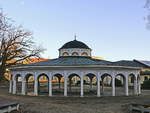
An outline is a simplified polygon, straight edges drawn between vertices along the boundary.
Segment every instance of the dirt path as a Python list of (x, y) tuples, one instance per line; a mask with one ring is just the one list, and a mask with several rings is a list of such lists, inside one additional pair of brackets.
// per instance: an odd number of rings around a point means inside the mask
[[(0, 103), (4, 103), (13, 101), (17, 101), (22, 103), (22, 106), (23, 110), (27, 111), (33, 111), (37, 113), (128, 113), (127, 106), (131, 103), (150, 104), (150, 96), (148, 95), (139, 96), (119, 97), (99, 97), (101, 98), (93, 97), (86, 97), (82, 98), (78, 97), (54, 97), (40, 96), (36, 97), (26, 96), (21, 96), (8, 94), (6, 88), (0, 88)], [(150, 94), (148, 90), (147, 93), (149, 93)], [(27, 112), (29, 113), (31, 112)]]

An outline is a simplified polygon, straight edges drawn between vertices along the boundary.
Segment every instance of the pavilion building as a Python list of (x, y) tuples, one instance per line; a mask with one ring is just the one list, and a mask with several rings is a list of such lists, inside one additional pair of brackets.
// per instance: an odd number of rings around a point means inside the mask
[[(83, 78), (87, 77), (91, 86), (94, 79), (96, 82), (95, 81), (96, 90), (96, 94), (98, 97), (102, 96), (104, 89), (104, 79), (105, 77), (109, 77), (111, 81), (109, 84), (110, 84), (111, 88), (111, 94), (112, 96), (116, 96), (116, 78), (121, 77), (123, 82), (123, 89), (122, 93), (127, 96), (129, 95), (129, 78), (132, 77), (133, 79), (133, 89), (134, 95), (142, 94), (141, 93), (140, 74), (141, 68), (144, 66), (140, 64), (133, 61), (122, 61), (114, 62), (103, 60), (94, 59), (90, 56), (92, 56), (92, 49), (88, 47), (85, 43), (82, 42), (77, 40), (73, 40), (73, 41), (68, 42), (62, 46), (59, 50), (59, 57), (55, 59), (28, 64), (18, 66), (11, 68), (12, 76), (10, 81), (10, 85), (9, 92), (15, 94), (17, 93), (17, 85), (18, 77), (22, 78), (21, 79), (21, 87), (20, 87), (22, 95), (26, 95), (28, 90), (28, 80), (30, 76), (34, 76), (33, 85), (33, 94), (37, 96), (38, 94), (39, 96), (39, 85), (40, 87), (39, 79), (42, 75), (46, 76), (48, 83), (48, 95), (51, 96), (53, 95), (53, 83), (52, 81), (54, 76), (58, 78), (60, 84), (60, 82), (63, 77), (63, 94), (64, 96), (68, 96), (68, 92), (71, 88), (72, 80), (73, 77), (77, 76), (79, 81), (78, 83), (80, 96), (83, 97), (84, 95), (85, 90), (84, 86), (86, 80), (88, 80)], [(61, 87), (59, 83), (59, 88)]]

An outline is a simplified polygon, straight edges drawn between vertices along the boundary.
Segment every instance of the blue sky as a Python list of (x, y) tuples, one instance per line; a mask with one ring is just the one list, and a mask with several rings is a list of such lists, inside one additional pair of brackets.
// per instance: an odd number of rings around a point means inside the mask
[(16, 24), (20, 24), (24, 26), (25, 29), (31, 30), (34, 34), (34, 39), (36, 43), (42, 46), (47, 49), (42, 56), (45, 58), (54, 58), (58, 57), (58, 49), (65, 43), (74, 39), (74, 34), (77, 33), (77, 39), (84, 42), (92, 48), (93, 52), (93, 56), (99, 56), (111, 61), (122, 60), (130, 60), (134, 59), (145, 60), (150, 60), (150, 30), (146, 30), (144, 17), (149, 13), (143, 8), (146, 0), (0, 0), (0, 6), (4, 11), (7, 15), (9, 17), (16, 21)]

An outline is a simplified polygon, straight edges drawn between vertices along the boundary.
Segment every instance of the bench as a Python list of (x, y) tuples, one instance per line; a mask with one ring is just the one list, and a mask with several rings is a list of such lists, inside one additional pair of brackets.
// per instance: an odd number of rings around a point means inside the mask
[(136, 111), (140, 113), (150, 113), (150, 105), (146, 105), (138, 104), (130, 104), (130, 105), (129, 109), (131, 113), (134, 111)]
[(17, 110), (18, 112), (19, 108), (19, 103), (17, 102), (9, 102), (11, 103), (1, 104), (0, 105), (0, 113), (10, 113), (12, 111)]

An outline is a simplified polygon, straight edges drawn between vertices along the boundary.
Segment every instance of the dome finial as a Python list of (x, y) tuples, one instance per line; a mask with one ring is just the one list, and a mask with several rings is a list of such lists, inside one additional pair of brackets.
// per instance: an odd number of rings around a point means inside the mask
[(75, 33), (74, 38), (75, 41), (77, 39), (77, 35)]

